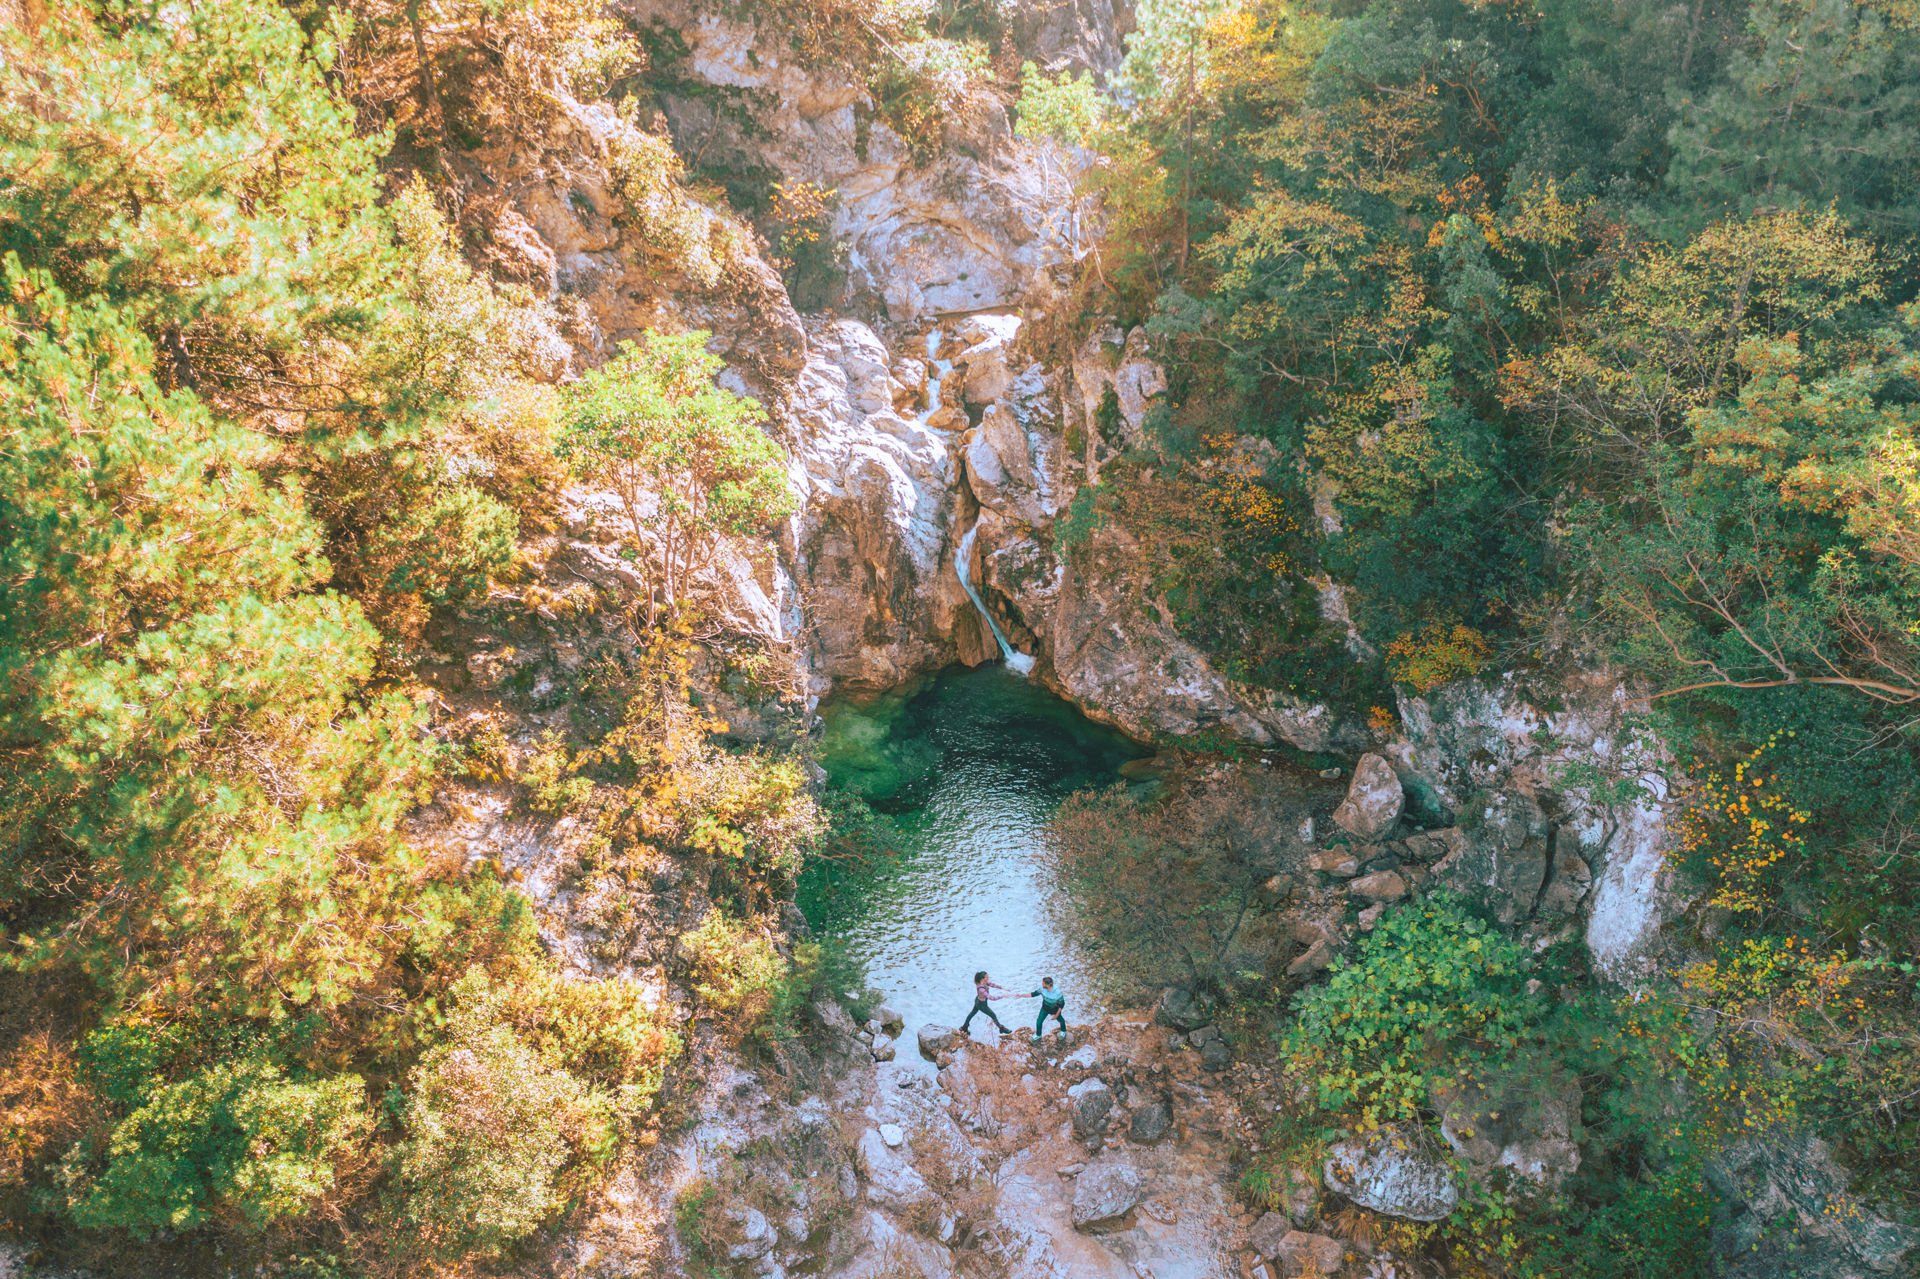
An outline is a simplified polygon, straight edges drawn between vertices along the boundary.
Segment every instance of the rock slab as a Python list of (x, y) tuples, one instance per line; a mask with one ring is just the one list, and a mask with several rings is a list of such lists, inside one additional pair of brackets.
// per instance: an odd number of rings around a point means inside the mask
[(1364, 1208), (1401, 1219), (1425, 1222), (1443, 1220), (1457, 1207), (1458, 1195), (1447, 1160), (1425, 1149), (1417, 1135), (1405, 1130), (1389, 1130), (1369, 1143), (1351, 1139), (1334, 1144), (1322, 1171), (1327, 1186)]
[(1130, 1163), (1119, 1160), (1105, 1159), (1088, 1165), (1076, 1179), (1071, 1208), (1071, 1222), (1074, 1228), (1083, 1231), (1112, 1225), (1120, 1221), (1140, 1203), (1145, 1193), (1144, 1179)]
[(1333, 814), (1333, 821), (1356, 838), (1370, 843), (1380, 841), (1390, 834), (1402, 814), (1405, 798), (1402, 786), (1390, 763), (1380, 755), (1369, 753), (1362, 756), (1357, 765), (1346, 796)]

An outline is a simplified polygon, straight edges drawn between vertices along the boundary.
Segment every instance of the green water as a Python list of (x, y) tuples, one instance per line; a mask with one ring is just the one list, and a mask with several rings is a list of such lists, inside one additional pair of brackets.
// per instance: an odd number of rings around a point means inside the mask
[[(1049, 974), (1069, 993), (1068, 1021), (1098, 1012), (1104, 1006), (1102, 973), (1090, 961), (1074, 923), (1073, 903), (1056, 885), (1045, 823), (1067, 793), (1113, 782), (1121, 765), (1145, 752), (1124, 736), (1088, 720), (1070, 705), (996, 664), (946, 672), (917, 695), (860, 706), (844, 703), (824, 706), (823, 764), (834, 784), (854, 791), (898, 821), (903, 833), (901, 855), (861, 874), (816, 864), (802, 880), (800, 901), (817, 932), (843, 939), (867, 968), (868, 979), (906, 1017), (906, 1058), (918, 1025), (958, 1023), (970, 1007), (972, 973), (985, 967), (1001, 985), (1027, 992)], [(1004, 1022), (1031, 1030), (1036, 1000), (1010, 1000), (995, 1006)], [(976, 1017), (974, 1035), (986, 1039), (991, 1025)]]

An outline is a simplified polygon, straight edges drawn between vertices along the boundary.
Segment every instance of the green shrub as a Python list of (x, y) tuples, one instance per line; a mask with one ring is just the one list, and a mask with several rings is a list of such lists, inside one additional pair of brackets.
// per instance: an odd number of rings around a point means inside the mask
[[(217, 1218), (255, 1230), (303, 1211), (335, 1187), (334, 1162), (365, 1137), (369, 1129), (361, 1078), (345, 1074), (317, 1081), (295, 1081), (278, 1065), (257, 1057), (213, 1066), (176, 1083), (148, 1084), (143, 1101), (115, 1126), (100, 1152), (83, 1144), (67, 1159), (68, 1212), (82, 1227), (126, 1229), (140, 1236), (158, 1230), (187, 1231)], [(107, 1082), (106, 1093), (123, 1095), (138, 1083), (130, 1070)], [(146, 1070), (154, 1058), (137, 1052), (124, 1064)], [(139, 1037), (136, 1032), (114, 1036), (123, 1045)]]
[(526, 790), (526, 804), (534, 812), (549, 816), (560, 815), (591, 798), (593, 791), (592, 779), (574, 774), (575, 761), (571, 758), (561, 734), (547, 729), (536, 741), (516, 769), (516, 779)]
[(776, 987), (787, 971), (786, 964), (769, 938), (715, 908), (693, 929), (681, 935), (680, 944), (687, 960), (696, 995), (709, 1010), (732, 1016), (743, 1024), (752, 1024), (770, 1008)]
[(421, 1249), (439, 1255), (498, 1255), (558, 1214), (570, 1199), (569, 1170), (605, 1158), (613, 1146), (612, 1114), (607, 1101), (570, 1072), (551, 1066), (508, 1025), (494, 1019), (498, 1009), (484, 998), (461, 1010), (447, 1039), (428, 1050), (408, 1076), (397, 1165), (403, 1219), (416, 1231)]
[(1430, 1086), (1472, 1061), (1500, 1060), (1510, 1055), (1545, 1009), (1537, 996), (1527, 993), (1527, 954), (1517, 943), (1470, 913), (1451, 895), (1438, 894), (1386, 913), (1352, 960), (1336, 960), (1326, 983), (1303, 992), (1296, 1001), (1296, 1018), (1282, 1035), (1282, 1050), (1292, 1064), (1316, 1083), (1318, 1107), (1349, 1125), (1369, 1129), (1414, 1118), (1428, 1102)]

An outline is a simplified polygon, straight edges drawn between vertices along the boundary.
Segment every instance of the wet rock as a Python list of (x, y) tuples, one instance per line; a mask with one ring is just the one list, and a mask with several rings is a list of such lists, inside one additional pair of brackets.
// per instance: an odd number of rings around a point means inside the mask
[(1390, 1216), (1416, 1221), (1438, 1221), (1448, 1216), (1459, 1202), (1448, 1161), (1427, 1147), (1417, 1132), (1409, 1129), (1389, 1129), (1368, 1142), (1352, 1138), (1334, 1144), (1322, 1170), (1327, 1186), (1362, 1207)]
[(1163, 1102), (1154, 1102), (1141, 1107), (1133, 1112), (1129, 1125), (1128, 1140), (1141, 1145), (1154, 1145), (1164, 1139), (1172, 1129), (1172, 1111), (1170, 1106)]
[(1084, 1140), (1104, 1133), (1114, 1105), (1113, 1094), (1106, 1084), (1096, 1077), (1074, 1085), (1067, 1090), (1072, 1116), (1072, 1126), (1075, 1136)]
[(904, 1017), (892, 1004), (881, 1003), (874, 1011), (873, 1020), (878, 1022), (882, 1029), (890, 1035), (897, 1035), (904, 1027)]
[(1398, 822), (1404, 806), (1405, 796), (1401, 783), (1390, 763), (1380, 755), (1370, 753), (1362, 756), (1357, 765), (1346, 796), (1333, 815), (1335, 823), (1359, 839), (1373, 843), (1384, 839)]
[(1074, 1228), (1083, 1231), (1115, 1226), (1141, 1202), (1145, 1193), (1144, 1179), (1131, 1163), (1115, 1158), (1107, 1158), (1090, 1163), (1076, 1178), (1071, 1206), (1070, 1220)]
[(1397, 902), (1406, 897), (1409, 891), (1407, 882), (1401, 875), (1391, 870), (1380, 870), (1353, 880), (1347, 885), (1350, 895), (1369, 902)]
[(961, 1042), (962, 1034), (957, 1028), (928, 1023), (917, 1030), (917, 1043), (920, 1054), (930, 1060), (937, 1060), (941, 1054), (950, 1052)]

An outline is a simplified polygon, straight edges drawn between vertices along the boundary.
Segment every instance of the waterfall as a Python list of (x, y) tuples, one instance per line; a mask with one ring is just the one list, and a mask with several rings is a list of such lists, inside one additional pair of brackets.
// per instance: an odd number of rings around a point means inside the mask
[(937, 358), (942, 336), (940, 330), (936, 325), (927, 335), (925, 348), (928, 367), (928, 374), (925, 390), (927, 402), (925, 407), (917, 416), (917, 421), (925, 426), (941, 406), (943, 381), (952, 373), (953, 361)]
[(956, 547), (955, 572), (963, 589), (986, 623), (1002, 654), (1006, 667), (1024, 677), (1031, 672), (1035, 664), (1034, 656), (1016, 651), (986, 606), (982, 597), (969, 578), (969, 571), (974, 541), (978, 529), (977, 522), (963, 534)]

